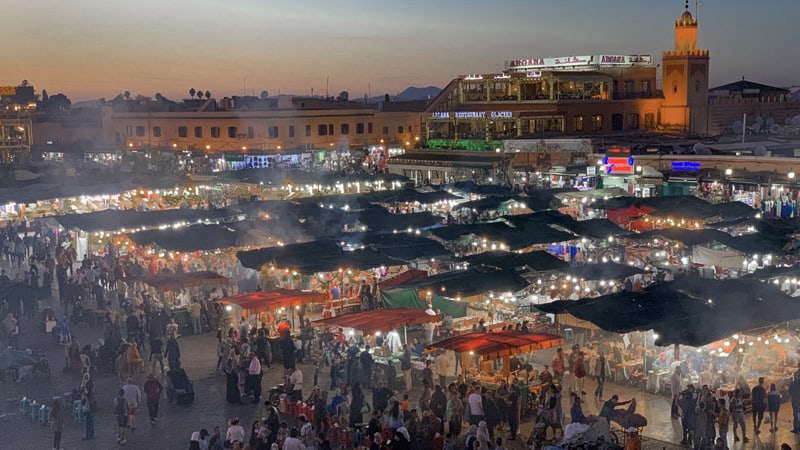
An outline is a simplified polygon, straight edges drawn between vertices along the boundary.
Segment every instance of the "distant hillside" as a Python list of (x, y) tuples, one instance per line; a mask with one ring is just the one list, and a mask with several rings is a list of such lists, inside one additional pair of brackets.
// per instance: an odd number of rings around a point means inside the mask
[[(390, 99), (400, 101), (423, 100), (432, 99), (441, 92), (440, 88), (433, 86), (429, 86), (427, 87), (409, 87), (398, 94), (390, 94)], [(369, 103), (379, 103), (384, 101), (384, 95), (374, 96), (369, 99)]]

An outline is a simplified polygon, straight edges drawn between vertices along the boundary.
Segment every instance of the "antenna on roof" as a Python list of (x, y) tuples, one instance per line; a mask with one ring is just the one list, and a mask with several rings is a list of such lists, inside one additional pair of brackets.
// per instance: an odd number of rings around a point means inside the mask
[(702, 2), (702, 0), (695, 0), (695, 22), (698, 22), (699, 20), (699, 6)]

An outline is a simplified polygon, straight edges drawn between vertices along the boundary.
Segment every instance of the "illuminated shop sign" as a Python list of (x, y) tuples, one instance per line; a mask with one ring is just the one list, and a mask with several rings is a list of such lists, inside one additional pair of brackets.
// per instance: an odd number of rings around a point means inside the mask
[(652, 64), (652, 57), (649, 55), (599, 55), (597, 58), (597, 62), (602, 65), (648, 65)]
[(606, 65), (638, 65), (647, 66), (652, 65), (654, 59), (649, 55), (587, 55), (585, 56), (573, 56), (553, 58), (531, 58), (505, 61), (506, 69), (515, 72), (544, 69), (557, 69)]
[[(467, 112), (454, 112), (453, 117), (457, 119), (475, 119), (490, 118), (494, 119), (513, 118), (513, 113), (510, 111), (502, 111), (480, 112), (469, 111)], [(449, 118), (451, 117), (449, 112), (435, 112), (431, 114), (431, 118)]]
[(455, 112), (455, 118), (484, 118), (485, 116), (485, 112)]
[(465, 80), (482, 80), (483, 78), (483, 76), (482, 75), (470, 74), (464, 77)]
[(613, 157), (605, 156), (603, 159), (606, 174), (617, 175), (629, 175), (634, 173), (634, 161), (633, 157)]
[(634, 159), (630, 154), (630, 148), (623, 148), (613, 147), (608, 149), (606, 155), (602, 160), (604, 173), (612, 175), (630, 175), (634, 173)]
[(696, 171), (700, 170), (700, 163), (696, 162), (688, 161), (671, 161), (671, 171)]

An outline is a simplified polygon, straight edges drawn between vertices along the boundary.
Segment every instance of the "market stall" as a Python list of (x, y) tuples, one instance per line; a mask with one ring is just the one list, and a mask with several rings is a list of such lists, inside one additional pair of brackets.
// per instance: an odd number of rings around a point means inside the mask
[[(564, 340), (561, 336), (543, 333), (530, 333), (506, 330), (506, 331), (472, 333), (451, 337), (427, 346), (427, 350), (450, 350), (462, 356), (461, 366), (465, 372), (465, 379), (480, 381), (482, 386), (495, 389), (503, 382), (509, 382), (512, 376), (519, 380), (520, 391), (524, 394), (521, 400), (524, 410), (531, 403), (529, 400), (539, 395), (546, 386), (538, 381), (538, 374), (528, 370), (528, 364), (523, 362), (517, 371), (511, 371), (511, 357), (518, 355), (531, 358), (534, 351), (556, 347), (563, 344)], [(471, 359), (478, 356), (481, 360), (479, 367), (470, 367)], [(496, 360), (501, 360), (499, 368)]]

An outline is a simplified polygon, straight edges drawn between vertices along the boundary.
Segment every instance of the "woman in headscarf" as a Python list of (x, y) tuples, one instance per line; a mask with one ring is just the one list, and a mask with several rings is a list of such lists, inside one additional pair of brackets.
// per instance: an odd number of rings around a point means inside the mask
[(479, 421), (478, 428), (476, 436), (479, 443), (478, 450), (489, 450), (489, 443), (491, 439), (486, 421)]
[(410, 450), (411, 448), (410, 435), (408, 431), (405, 427), (401, 427), (396, 430), (394, 434), (394, 441), (391, 447), (392, 450)]
[(465, 436), (465, 445), (464, 450), (473, 450), (474, 444), (477, 440), (477, 431), (478, 429), (476, 425), (472, 424), (469, 427), (467, 432)]
[(200, 435), (199, 431), (194, 431), (196, 432), (193, 432), (190, 439), (190, 443), (189, 450), (200, 450)]
[[(242, 404), (241, 399), (241, 394), (239, 388), (239, 368), (234, 359), (233, 360), (230, 356), (225, 365), (226, 381), (226, 401), (230, 404)], [(230, 353), (234, 353), (232, 349)]]

